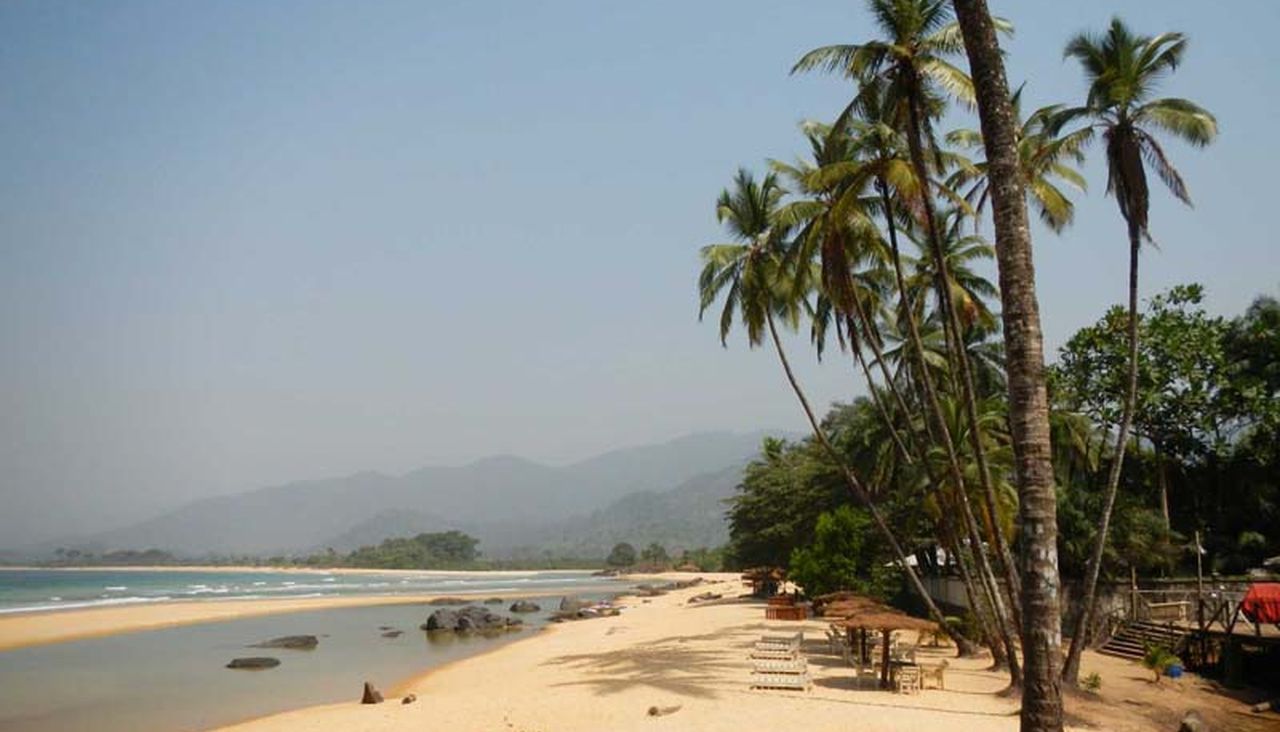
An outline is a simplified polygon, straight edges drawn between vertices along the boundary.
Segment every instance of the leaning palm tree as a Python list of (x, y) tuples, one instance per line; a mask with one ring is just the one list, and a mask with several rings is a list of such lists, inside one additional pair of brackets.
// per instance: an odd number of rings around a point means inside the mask
[(1021, 732), (1062, 732), (1063, 710), (1058, 667), (1061, 637), (1056, 504), (1043, 352), (1025, 189), (1019, 168), (1017, 119), (1013, 113), (996, 24), (984, 0), (953, 0), (973, 78), (989, 170), (1006, 351), (1010, 429), (1016, 463), (1021, 551), (1024, 683), (1020, 719)]
[[(1064, 133), (1056, 118), (1064, 109), (1064, 105), (1050, 105), (1036, 110), (1022, 122), (1018, 137), (1019, 166), (1030, 198), (1042, 222), (1055, 232), (1061, 232), (1074, 219), (1074, 205), (1062, 187), (1066, 186), (1082, 192), (1087, 189), (1086, 181), (1076, 168), (1084, 159), (1084, 148), (1092, 135), (1088, 127)], [(958, 190), (965, 189), (965, 198), (979, 214), (985, 207), (990, 197), (990, 184), (987, 176), (988, 164), (985, 160), (968, 166), (960, 166), (948, 179), (948, 186)], [(983, 149), (981, 133), (977, 130), (963, 129), (949, 132), (945, 138), (948, 143), (979, 152)], [(1013, 113), (1020, 116), (1022, 87), (1012, 97)]]
[[(869, 0), (868, 6), (885, 37), (858, 44), (823, 46), (804, 55), (793, 67), (792, 73), (817, 69), (838, 72), (859, 84), (860, 91), (841, 118), (849, 116), (852, 110), (868, 106), (864, 97), (869, 94), (880, 96), (893, 108), (896, 125), (904, 129), (911, 167), (921, 192), (916, 202), (939, 274), (937, 285), (944, 323), (951, 343), (962, 343), (961, 321), (948, 296), (950, 278), (936, 225), (934, 198), (938, 193), (929, 168), (942, 169), (943, 159), (933, 133), (932, 120), (941, 114), (948, 96), (969, 104), (973, 98), (973, 86), (968, 76), (947, 59), (963, 50), (961, 37), (946, 0)], [(995, 551), (1010, 598), (1007, 613), (1003, 599), (995, 598), (994, 606), (1005, 630), (1014, 636), (1020, 613), (1013, 597), (1020, 583), (1008, 545), (998, 536)], [(967, 357), (962, 347), (951, 350), (971, 424), (978, 421), (976, 387)], [(995, 512), (995, 489), (981, 444), (974, 444), (987, 513)], [(935, 414), (934, 423), (948, 448), (955, 453), (939, 416)], [(1020, 683), (1016, 654), (1010, 653), (1011, 681)], [(984, 553), (978, 552), (979, 569), (990, 574)], [(959, 462), (952, 459), (950, 470), (955, 471)]]
[(1083, 117), (1092, 120), (1090, 129), (1099, 131), (1105, 143), (1108, 172), (1107, 192), (1113, 196), (1127, 225), (1129, 250), (1127, 387), (1116, 437), (1096, 543), (1087, 566), (1082, 609), (1073, 628), (1071, 645), (1063, 670), (1064, 679), (1073, 685), (1077, 681), (1081, 654), (1093, 614), (1097, 582), (1135, 408), (1137, 384), (1139, 250), (1143, 239), (1151, 239), (1148, 226), (1149, 203), (1148, 164), (1177, 199), (1190, 205), (1188, 188), (1155, 136), (1160, 131), (1199, 147), (1209, 144), (1217, 135), (1217, 123), (1212, 114), (1190, 101), (1179, 98), (1153, 98), (1159, 81), (1179, 66), (1188, 44), (1184, 34), (1166, 33), (1152, 37), (1136, 35), (1118, 18), (1113, 19), (1105, 35), (1080, 34), (1067, 43), (1065, 55), (1079, 61), (1090, 84), (1085, 106), (1063, 111), (1058, 117), (1064, 121)]
[[(869, 491), (831, 442), (795, 375), (780, 338), (777, 323), (779, 315), (794, 326), (802, 309), (795, 296), (795, 288), (786, 279), (782, 256), (788, 229), (777, 222), (777, 209), (785, 193), (774, 174), (769, 174), (758, 185), (749, 171), (739, 170), (733, 191), (723, 190), (717, 202), (717, 216), (738, 242), (708, 245), (700, 251), (704, 266), (699, 279), (700, 318), (723, 293), (725, 302), (719, 319), (721, 342), (726, 342), (736, 315), (740, 316), (747, 330), (748, 342), (753, 347), (762, 343), (766, 329), (792, 390), (801, 405), (816, 440), (834, 461), (851, 493), (865, 506), (913, 588), (934, 621), (947, 628), (944, 616), (926, 589), (882, 513), (872, 500)], [(972, 652), (971, 642), (954, 631), (952, 636), (961, 652)]]

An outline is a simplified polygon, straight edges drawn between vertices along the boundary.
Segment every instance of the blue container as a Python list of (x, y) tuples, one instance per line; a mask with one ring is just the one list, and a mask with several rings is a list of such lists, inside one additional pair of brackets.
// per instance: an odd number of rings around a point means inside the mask
[(1166, 675), (1175, 679), (1179, 678), (1183, 675), (1184, 667), (1180, 664), (1171, 664), (1166, 670)]

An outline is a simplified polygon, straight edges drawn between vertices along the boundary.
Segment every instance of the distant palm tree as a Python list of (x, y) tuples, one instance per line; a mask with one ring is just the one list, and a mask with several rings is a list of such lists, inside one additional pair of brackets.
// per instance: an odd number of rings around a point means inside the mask
[(1189, 191), (1154, 134), (1161, 131), (1197, 146), (1205, 146), (1217, 136), (1217, 123), (1212, 114), (1190, 101), (1179, 98), (1153, 98), (1158, 82), (1179, 66), (1188, 43), (1181, 33), (1166, 33), (1153, 37), (1135, 35), (1118, 17), (1113, 19), (1105, 35), (1080, 34), (1068, 42), (1064, 54), (1079, 61), (1090, 84), (1085, 106), (1062, 111), (1058, 116), (1060, 123), (1081, 117), (1093, 120), (1090, 129), (1100, 131), (1105, 144), (1108, 173), (1107, 192), (1113, 196), (1127, 225), (1129, 242), (1128, 357), (1127, 385), (1096, 543), (1087, 566), (1082, 609), (1073, 628), (1072, 641), (1063, 670), (1064, 681), (1074, 684), (1078, 678), (1080, 657), (1093, 611), (1097, 582), (1136, 403), (1138, 364), (1138, 270), (1141, 241), (1151, 238), (1148, 227), (1149, 203), (1147, 164), (1177, 198), (1190, 206)]
[[(701, 250), (704, 266), (699, 279), (700, 317), (723, 293), (725, 301), (719, 321), (721, 342), (726, 343), (736, 313), (740, 315), (747, 330), (749, 345), (755, 346), (761, 343), (767, 330), (788, 381), (809, 422), (816, 440), (835, 462), (851, 492), (864, 505), (932, 619), (946, 628), (945, 618), (927, 591), (892, 530), (866, 488), (831, 442), (795, 375), (780, 338), (776, 322), (777, 315), (794, 325), (802, 309), (794, 296), (795, 288), (785, 280), (781, 253), (789, 228), (777, 222), (778, 207), (785, 193), (771, 172), (758, 185), (749, 171), (741, 169), (736, 176), (733, 190), (722, 191), (717, 203), (717, 217), (737, 239), (737, 243), (708, 245)], [(956, 633), (953, 637), (963, 650), (970, 642)]]
[[(1018, 137), (1019, 165), (1029, 197), (1036, 208), (1042, 222), (1055, 232), (1060, 232), (1073, 221), (1074, 205), (1063, 189), (1064, 184), (1082, 192), (1087, 188), (1086, 181), (1076, 168), (1084, 159), (1084, 148), (1093, 134), (1089, 128), (1077, 129), (1063, 135), (1057, 116), (1064, 110), (1064, 105), (1050, 105), (1036, 110), (1022, 122)], [(958, 190), (967, 188), (966, 199), (979, 214), (984, 209), (990, 197), (990, 184), (987, 178), (988, 163), (984, 160), (973, 165), (963, 166), (952, 174), (947, 185)], [(947, 143), (982, 152), (983, 148), (981, 133), (976, 130), (954, 130), (946, 135)], [(1015, 115), (1020, 115), (1022, 88), (1011, 99)]]

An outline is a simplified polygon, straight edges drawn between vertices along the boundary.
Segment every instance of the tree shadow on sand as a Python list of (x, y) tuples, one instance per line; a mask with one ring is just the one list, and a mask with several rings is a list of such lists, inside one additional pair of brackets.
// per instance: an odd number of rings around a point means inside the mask
[(566, 655), (549, 660), (546, 665), (562, 666), (583, 672), (588, 677), (580, 680), (560, 683), (555, 686), (584, 686), (592, 688), (599, 695), (615, 694), (637, 687), (646, 687), (693, 698), (715, 698), (721, 690), (734, 684), (736, 678), (743, 675), (746, 669), (744, 650), (751, 647), (753, 633), (758, 633), (761, 626), (753, 624), (728, 628), (705, 634), (662, 638), (640, 646), (603, 652)]
[(715, 698), (717, 694), (713, 686), (724, 681), (726, 675), (742, 665), (733, 663), (722, 651), (699, 650), (682, 645), (664, 645), (639, 647), (630, 649), (590, 654), (574, 654), (553, 659), (547, 664), (565, 666), (585, 672), (589, 677), (578, 681), (562, 682), (555, 686), (584, 686), (593, 688), (598, 695), (616, 694), (635, 687), (646, 687), (688, 697)]

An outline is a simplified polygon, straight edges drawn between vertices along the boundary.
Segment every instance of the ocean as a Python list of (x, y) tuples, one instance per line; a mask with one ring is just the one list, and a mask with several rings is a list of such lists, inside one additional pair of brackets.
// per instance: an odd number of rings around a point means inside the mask
[(188, 571), (179, 569), (161, 571), (0, 569), (0, 614), (175, 601), (213, 601), (235, 599), (291, 598), (355, 595), (434, 594), (460, 595), (511, 592), (536, 592), (540, 589), (600, 585), (602, 580), (585, 571), (507, 572), (458, 574), (425, 571), (408, 574), (335, 574), (303, 572)]
[[(51, 608), (154, 602), (165, 599), (213, 602), (232, 598), (362, 594), (429, 593), (476, 596), (476, 600), (511, 593), (535, 593), (543, 611), (520, 616), (527, 628), (493, 637), (425, 633), (418, 628), (436, 608), (422, 604), (336, 608), (205, 623), (0, 651), (0, 732), (175, 732), (207, 729), (290, 709), (359, 698), (363, 682), (370, 681), (387, 695), (397, 684), (442, 664), (490, 650), (537, 632), (565, 593), (591, 600), (607, 598), (627, 585), (580, 572), (544, 572), (456, 575), (315, 575), (298, 573), (50, 571), (0, 571), (0, 596), (7, 612), (52, 612)], [(316, 634), (320, 643), (314, 650), (254, 649), (249, 646), (278, 636)], [(235, 657), (265, 655), (280, 659), (280, 666), (259, 672), (224, 668)], [(404, 631), (398, 637), (384, 637), (384, 627)], [(510, 599), (490, 609), (505, 615)]]

